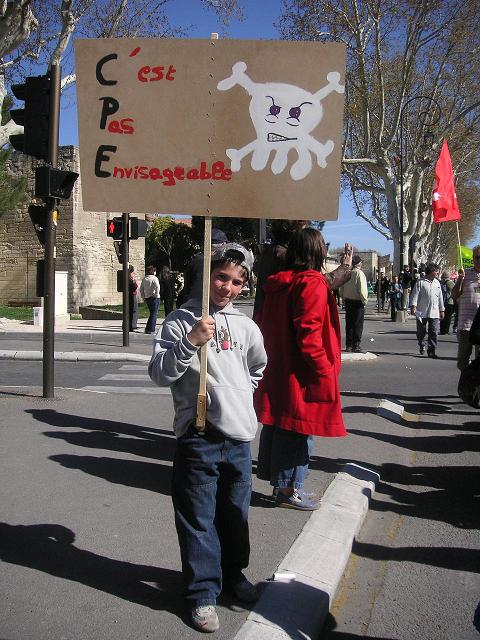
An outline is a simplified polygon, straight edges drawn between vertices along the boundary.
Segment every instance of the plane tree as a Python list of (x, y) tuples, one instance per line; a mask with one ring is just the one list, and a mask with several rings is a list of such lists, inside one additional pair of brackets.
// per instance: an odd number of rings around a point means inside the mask
[[(473, 0), (328, 0), (284, 0), (283, 12), (278, 24), (282, 38), (344, 43), (347, 51), (346, 98), (342, 170), (342, 184), (352, 201), (356, 214), (387, 239), (393, 240), (395, 269), (407, 263), (409, 245), (414, 261), (434, 257), (446, 260), (448, 246), (434, 239), (447, 233), (432, 226), (431, 200), (433, 168), (444, 138), (448, 139), (459, 193), (468, 192), (478, 208), (478, 191), (475, 187), (479, 164), (480, 100), (478, 95), (480, 38), (480, 15)], [(463, 210), (462, 227), (467, 241), (475, 227), (470, 215), (476, 210), (470, 205)], [(400, 257), (402, 233), (404, 252)]]

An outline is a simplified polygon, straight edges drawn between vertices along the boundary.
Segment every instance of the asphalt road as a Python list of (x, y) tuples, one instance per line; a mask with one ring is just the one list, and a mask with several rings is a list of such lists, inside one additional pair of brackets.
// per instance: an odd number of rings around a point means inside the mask
[[(169, 481), (174, 442), (171, 430), (173, 408), (169, 394), (152, 394), (145, 367), (124, 369), (127, 363), (56, 363), (56, 399), (47, 401), (40, 397), (41, 363), (0, 361), (0, 446), (3, 462), (0, 471), (0, 554), (3, 564), (0, 574), (0, 639), (11, 640), (170, 638), (188, 639), (200, 636), (187, 625), (181, 602), (180, 566), (169, 493)], [(374, 361), (344, 363), (341, 379), (342, 399), (349, 438), (315, 440), (308, 486), (322, 492), (345, 461), (353, 461), (380, 472), (381, 479), (332, 609), (332, 614), (322, 639), (351, 640), (361, 637), (394, 640), (470, 640), (479, 637), (473, 621), (480, 594), (479, 507), (478, 453), (480, 444), (478, 413), (459, 402), (456, 395), (455, 336), (442, 337), (437, 362), (418, 355), (412, 322), (399, 326), (380, 317), (366, 322), (364, 346), (380, 356)], [(272, 508), (268, 484), (254, 479), (251, 519), (252, 557), (248, 576), (259, 582), (271, 575), (308, 519), (308, 514)], [(233, 638), (248, 614), (224, 598), (220, 605), (221, 630), (214, 636), (220, 639)], [(378, 401), (384, 397), (401, 403), (420, 418), (418, 422), (396, 421), (377, 414)]]

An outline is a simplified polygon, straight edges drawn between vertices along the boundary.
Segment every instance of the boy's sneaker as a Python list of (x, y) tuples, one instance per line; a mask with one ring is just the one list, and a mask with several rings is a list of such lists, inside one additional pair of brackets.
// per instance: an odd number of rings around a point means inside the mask
[(304, 511), (312, 511), (318, 509), (320, 505), (319, 501), (313, 500), (304, 492), (301, 490), (294, 490), (293, 494), (289, 496), (279, 492), (276, 499), (276, 506), (287, 508), (291, 508)]
[[(298, 492), (304, 494), (304, 495), (312, 500), (314, 500), (317, 498), (317, 494), (314, 492), (305, 491), (304, 489), (298, 490)], [(279, 489), (278, 487), (274, 487), (272, 493), (272, 497), (275, 498), (279, 495)]]
[(219, 629), (219, 621), (215, 606), (213, 605), (206, 605), (193, 608), (191, 612), (191, 620), (194, 627), (203, 632), (212, 633)]
[(257, 586), (252, 583), (246, 579), (245, 579), (232, 586), (232, 591), (236, 598), (240, 601), (246, 603), (252, 603), (256, 602), (259, 598), (259, 594)]

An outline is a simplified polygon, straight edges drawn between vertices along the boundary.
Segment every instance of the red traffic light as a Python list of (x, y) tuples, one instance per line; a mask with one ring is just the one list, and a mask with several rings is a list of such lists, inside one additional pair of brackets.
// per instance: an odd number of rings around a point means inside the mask
[(107, 221), (107, 236), (116, 239), (122, 239), (123, 235), (123, 222), (122, 218), (114, 218)]

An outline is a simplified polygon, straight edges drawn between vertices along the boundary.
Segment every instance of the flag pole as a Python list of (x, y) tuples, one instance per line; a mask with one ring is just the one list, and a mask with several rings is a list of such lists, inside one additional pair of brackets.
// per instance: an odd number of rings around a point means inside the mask
[(460, 262), (460, 267), (463, 271), (463, 261), (461, 247), (460, 237), (459, 233), (459, 229), (458, 220), (456, 222), (457, 237), (458, 243), (458, 251)]

